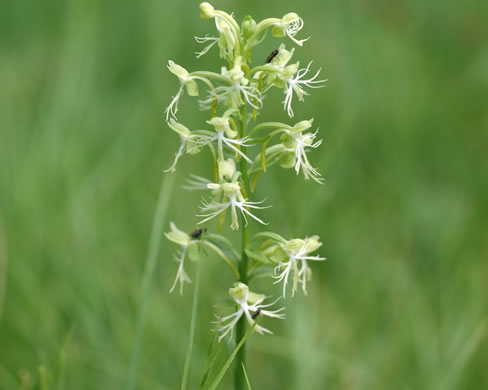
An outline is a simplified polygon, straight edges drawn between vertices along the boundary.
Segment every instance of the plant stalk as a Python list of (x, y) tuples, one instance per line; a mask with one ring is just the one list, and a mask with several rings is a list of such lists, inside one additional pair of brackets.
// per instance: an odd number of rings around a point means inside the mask
[[(249, 229), (243, 216), (241, 216), (242, 232), (242, 249), (241, 260), (239, 264), (240, 282), (248, 285), (248, 257), (246, 251), (249, 244)], [(244, 342), (237, 354), (235, 364), (235, 390), (243, 390), (246, 382), (244, 372), (242, 367), (246, 365), (246, 343)], [(245, 191), (249, 197), (249, 187), (248, 164), (244, 158), (241, 158), (240, 167)], [(243, 315), (238, 322), (236, 328), (236, 344), (237, 346), (244, 337), (246, 333), (246, 319)], [(247, 133), (247, 105), (244, 104), (241, 108), (241, 131), (240, 138), (245, 137)], [(246, 147), (242, 147), (242, 151), (246, 156)]]

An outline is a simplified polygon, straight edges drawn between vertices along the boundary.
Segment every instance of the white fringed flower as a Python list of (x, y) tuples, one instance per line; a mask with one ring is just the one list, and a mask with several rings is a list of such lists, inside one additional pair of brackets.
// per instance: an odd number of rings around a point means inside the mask
[(294, 42), (298, 45), (302, 46), (304, 42), (311, 38), (309, 37), (302, 40), (296, 40), (295, 35), (303, 28), (304, 24), (303, 19), (293, 12), (289, 13), (282, 17), (282, 19), (277, 22), (273, 23), (272, 34), (275, 36), (280, 37), (287, 36)]
[(294, 92), (297, 96), (299, 101), (303, 101), (305, 95), (310, 95), (303, 89), (302, 85), (306, 87), (313, 88), (318, 88), (325, 87), (324, 83), (328, 80), (316, 80), (321, 70), (320, 68), (313, 77), (307, 80), (303, 79), (309, 71), (312, 62), (310, 62), (306, 68), (298, 70), (295, 76), (288, 79), (287, 82), (287, 87), (284, 92), (285, 92), (285, 98), (283, 102), (285, 108), (290, 118), (291, 117), (295, 116), (291, 107), (293, 95)]
[(176, 254), (174, 258), (179, 264), (175, 280), (170, 290), (170, 293), (173, 292), (178, 282), (179, 282), (180, 286), (180, 295), (184, 294), (183, 293), (183, 286), (185, 282), (191, 283), (191, 280), (188, 275), (184, 269), (184, 262), (187, 252), (192, 260), (198, 260), (198, 242), (192, 241), (190, 236), (186, 233), (178, 229), (172, 221), (170, 224), (171, 231), (165, 234), (167, 239), (181, 246), (181, 250)]
[(183, 92), (183, 88), (186, 86), (189, 96), (198, 96), (198, 87), (195, 79), (201, 79), (201, 77), (191, 76), (189, 72), (186, 69), (170, 60), (168, 62), (168, 68), (170, 72), (177, 76), (180, 82), (180, 87), (177, 93), (173, 98), (169, 105), (165, 111), (166, 115), (166, 119), (168, 122), (170, 114), (176, 120), (176, 114), (178, 110), (178, 103), (181, 96)]
[(244, 218), (246, 225), (248, 224), (247, 217), (248, 215), (260, 223), (266, 225), (262, 220), (250, 212), (248, 209), (263, 209), (270, 206), (257, 206), (263, 202), (254, 202), (246, 200), (242, 195), (239, 183), (235, 182), (230, 183), (224, 183), (220, 184), (214, 183), (207, 184), (208, 188), (213, 190), (218, 194), (222, 194), (222, 202), (213, 201), (209, 203), (203, 199), (201, 208), (202, 214), (197, 215), (204, 218), (199, 224), (205, 223), (205, 222), (216, 217), (229, 208), (231, 209), (231, 229), (236, 231), (239, 227), (237, 209), (239, 209)]
[(286, 297), (286, 288), (291, 274), (293, 278), (292, 291), (292, 296), (296, 295), (295, 294), (300, 282), (305, 295), (307, 294), (306, 288), (306, 284), (311, 278), (312, 273), (307, 263), (308, 260), (317, 261), (321, 261), (326, 259), (319, 256), (310, 256), (310, 254), (322, 246), (322, 243), (318, 241), (319, 237), (315, 235), (311, 237), (303, 239), (294, 239), (278, 243), (278, 244), (267, 249), (267, 256), (274, 262), (279, 262), (274, 270), (276, 281), (275, 283), (283, 282), (283, 297)]
[[(235, 287), (229, 289), (229, 294), (238, 306), (237, 311), (227, 316), (219, 318), (217, 322), (219, 326), (218, 330), (219, 334), (219, 343), (228, 333), (232, 337), (234, 327), (244, 314), (250, 326), (253, 325), (257, 316), (265, 316), (273, 318), (284, 319), (285, 315), (280, 313), (285, 309), (284, 307), (276, 310), (265, 310), (269, 307), (276, 303), (279, 299), (269, 304), (262, 304), (266, 297), (264, 295), (251, 292), (246, 284), (240, 282), (235, 284)], [(258, 333), (263, 334), (265, 333), (272, 334), (271, 331), (257, 324), (254, 329)]]
[(206, 122), (212, 125), (216, 132), (216, 136), (210, 138), (210, 142), (217, 141), (218, 149), (218, 161), (220, 162), (224, 161), (223, 146), (224, 144), (232, 150), (250, 163), (253, 161), (240, 150), (240, 147), (247, 146), (251, 146), (249, 143), (250, 139), (246, 137), (240, 138), (235, 138), (238, 136), (238, 132), (230, 127), (230, 115), (236, 111), (236, 109), (231, 109), (226, 111), (222, 117), (215, 117)]
[(174, 163), (164, 172), (174, 172), (177, 163), (179, 159), (184, 153), (186, 148), (186, 153), (195, 154), (199, 152), (199, 145), (201, 141), (199, 136), (191, 133), (191, 131), (185, 126), (180, 123), (176, 122), (172, 117), (168, 122), (168, 126), (180, 136), (181, 143), (175, 155)]
[(201, 108), (209, 108), (215, 100), (219, 103), (224, 103), (228, 108), (237, 109), (244, 104), (248, 104), (255, 109), (261, 108), (262, 104), (261, 94), (254, 83), (250, 84), (243, 71), (242, 70), (242, 56), (236, 57), (232, 68), (228, 70), (226, 67), (222, 67), (221, 73), (225, 78), (229, 80), (229, 85), (221, 85), (210, 91), (207, 99), (200, 101)]
[(312, 126), (313, 119), (307, 121), (302, 121), (298, 123), (292, 128), (283, 130), (284, 134), (281, 137), (282, 144), (284, 147), (284, 152), (282, 157), (281, 166), (287, 168), (293, 167), (298, 175), (301, 169), (306, 180), (311, 178), (319, 184), (323, 184), (323, 179), (317, 169), (312, 166), (309, 161), (307, 156), (308, 148), (316, 148), (320, 146), (323, 140), (314, 141), (317, 136), (318, 130), (313, 133), (302, 133)]
[(251, 141), (248, 137), (238, 138), (238, 131), (231, 129), (229, 116), (236, 110), (234, 108), (226, 111), (222, 117), (215, 117), (206, 122), (214, 127), (215, 132), (207, 130), (197, 130), (192, 132), (182, 124), (177, 122), (172, 118), (168, 121), (168, 126), (180, 135), (181, 142), (180, 146), (175, 156), (175, 159), (171, 167), (165, 171), (174, 171), (177, 161), (184, 154), (186, 146), (186, 153), (193, 154), (197, 154), (204, 147), (216, 142), (218, 155), (217, 161), (220, 165), (225, 161), (224, 154), (224, 145), (241, 157), (252, 163), (252, 160), (239, 149), (242, 147), (252, 146)]
[(295, 170), (298, 176), (301, 168), (303, 173), (306, 180), (311, 178), (319, 184), (323, 184), (323, 179), (317, 169), (312, 166), (309, 161), (307, 157), (307, 152), (306, 148), (316, 148), (320, 146), (323, 140), (314, 141), (317, 135), (318, 129), (315, 133), (311, 133), (303, 134), (293, 135), (296, 141), (295, 154), (296, 161), (295, 166)]

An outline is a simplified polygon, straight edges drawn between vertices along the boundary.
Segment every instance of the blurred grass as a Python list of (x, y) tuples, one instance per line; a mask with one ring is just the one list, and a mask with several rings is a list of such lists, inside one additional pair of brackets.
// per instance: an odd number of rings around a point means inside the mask
[[(488, 179), (486, 161), (488, 134), (488, 39), (486, 2), (363, 1), (267, 2), (252, 0), (240, 5), (220, 1), (214, 6), (235, 12), (239, 19), (249, 13), (257, 19), (296, 11), (306, 20), (302, 36), (313, 36), (296, 54), (303, 65), (311, 58), (329, 80), (328, 86), (294, 106), (297, 120), (314, 117), (325, 143), (311, 158), (327, 178), (325, 187), (303, 182), (290, 171), (273, 169), (260, 184), (255, 198), (267, 198), (275, 206), (262, 214), (283, 236), (321, 235), (328, 262), (316, 265), (309, 295), (287, 302), (287, 321), (271, 324), (275, 337), (253, 337), (247, 371), (254, 388), (327, 389), (487, 389)], [(220, 67), (215, 51), (196, 62), (194, 36), (213, 32), (213, 23), (198, 19), (198, 2), (149, 1), (126, 4), (114, 1), (18, 1), (0, 2), (0, 298), (6, 290), (3, 313), (0, 309), (0, 389), (19, 389), (20, 376), (34, 382), (41, 364), (55, 377), (65, 356), (65, 389), (121, 389), (127, 375), (148, 238), (162, 172), (171, 160), (179, 139), (164, 125), (163, 112), (178, 84), (165, 68), (168, 58), (191, 69)], [(178, 389), (183, 367), (191, 307), (191, 287), (183, 297), (167, 294), (176, 270), (171, 258), (174, 248), (164, 240), (151, 299), (138, 379), (139, 389)], [(215, 303), (222, 300), (233, 276), (219, 262), (209, 258), (202, 270), (201, 300), (189, 386), (195, 386), (204, 365)], [(180, 162), (168, 217), (189, 232), (194, 226), (199, 196), (178, 190), (188, 173), (209, 174), (208, 156), (199, 155)], [(196, 111), (194, 100), (182, 100), (180, 119), (191, 128), (203, 122), (205, 115)], [(277, 90), (266, 101), (262, 119), (286, 120)], [(256, 63), (279, 44), (273, 38), (254, 54)]]

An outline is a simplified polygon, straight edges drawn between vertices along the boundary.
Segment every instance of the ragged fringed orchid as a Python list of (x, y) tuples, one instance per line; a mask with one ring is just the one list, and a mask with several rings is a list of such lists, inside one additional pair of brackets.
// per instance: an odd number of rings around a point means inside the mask
[[(206, 46), (196, 53), (197, 58), (211, 52), (213, 47), (219, 47), (219, 57), (225, 62), (218, 71), (188, 70), (172, 61), (168, 62), (168, 69), (178, 78), (179, 86), (165, 112), (169, 128), (178, 134), (181, 142), (169, 171), (175, 171), (178, 160), (187, 154), (195, 154), (208, 149), (213, 162), (209, 163), (208, 178), (193, 175), (187, 180), (185, 188), (204, 192), (196, 223), (201, 225), (216, 220), (216, 229), (208, 228), (208, 233), (190, 234), (180, 230), (172, 223), (170, 232), (165, 235), (180, 248), (175, 257), (178, 264), (177, 273), (171, 291), (178, 285), (182, 294), (184, 282), (191, 283), (191, 278), (184, 269), (185, 259), (202, 262), (205, 256), (214, 253), (228, 265), (236, 279), (229, 292), (233, 309), (230, 313), (217, 313), (216, 329), (219, 341), (235, 335), (236, 344), (245, 339), (246, 326), (252, 326), (257, 333), (273, 333), (265, 327), (256, 323), (265, 317), (284, 320), (283, 307), (270, 309), (280, 300), (250, 290), (250, 282), (259, 269), (268, 270), (270, 288), (278, 282), (283, 300), (290, 284), (293, 297), (300, 286), (305, 294), (312, 275), (311, 262), (326, 260), (315, 253), (323, 245), (315, 234), (304, 238), (286, 239), (274, 232), (262, 231), (250, 235), (250, 221), (258, 222), (254, 226), (260, 229), (268, 223), (263, 210), (270, 206), (266, 199), (252, 200), (251, 196), (263, 173), (277, 163), (283, 168), (291, 168), (307, 179), (323, 184), (323, 178), (309, 160), (309, 153), (321, 145), (317, 129), (313, 129), (313, 118), (287, 124), (279, 121), (255, 123), (263, 107), (264, 99), (270, 90), (277, 88), (284, 93), (283, 107), (290, 118), (295, 115), (292, 107), (294, 95), (302, 102), (311, 89), (325, 86), (325, 80), (319, 80), (320, 69), (310, 76), (312, 61), (304, 69), (293, 59), (295, 48), (287, 48), (283, 42), (266, 60), (253, 58), (253, 49), (262, 42), (269, 30), (274, 37), (290, 39), (292, 44), (302, 46), (309, 38), (297, 38), (305, 23), (296, 13), (288, 13), (280, 18), (270, 18), (257, 22), (247, 15), (239, 25), (232, 15), (220, 10), (205, 2), (200, 5), (200, 14), (203, 19), (214, 19), (216, 32), (202, 37), (195, 37), (196, 42)], [(207, 120), (198, 128), (190, 129), (177, 119), (179, 101), (185, 90), (188, 96), (199, 97), (198, 104), (201, 110), (208, 111)], [(236, 389), (243, 389), (244, 346), (237, 352)], [(229, 220), (231, 230), (242, 230), (242, 240), (239, 251), (223, 232)]]

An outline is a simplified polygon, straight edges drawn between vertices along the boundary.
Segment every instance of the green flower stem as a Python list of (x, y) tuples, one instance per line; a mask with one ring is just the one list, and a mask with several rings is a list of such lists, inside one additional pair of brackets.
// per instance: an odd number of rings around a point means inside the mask
[(277, 24), (281, 22), (281, 19), (275, 18), (268, 18), (263, 20), (257, 24), (255, 32), (248, 38), (248, 42), (251, 42), (256, 39), (262, 31), (268, 28), (274, 24)]
[(218, 73), (207, 71), (197, 71), (190, 73), (190, 76), (213, 78), (222, 82), (227, 83), (225, 84), (230, 84), (229, 79), (225, 77)]
[(263, 122), (256, 126), (252, 129), (249, 132), (248, 136), (250, 137), (256, 132), (263, 129), (275, 128), (280, 129), (291, 129), (292, 127), (286, 124), (279, 122)]
[[(239, 264), (239, 271), (240, 277), (239, 281), (247, 285), (248, 283), (248, 257), (246, 250), (249, 245), (249, 229), (245, 222), (244, 217), (241, 215), (242, 231), (242, 249), (241, 260)], [(239, 350), (236, 357), (235, 372), (235, 390), (243, 390), (245, 385), (245, 376), (241, 366), (246, 365), (246, 344), (245, 341)], [(249, 187), (248, 164), (246, 160), (242, 157), (240, 164), (240, 166), (245, 192), (249, 195)], [(236, 345), (244, 338), (246, 331), (246, 320), (245, 316), (242, 316), (236, 326)], [(241, 116), (241, 137), (245, 137), (247, 132), (247, 105), (243, 105), (240, 110)], [(242, 152), (246, 155), (246, 147), (242, 147)]]
[(256, 72), (260, 71), (264, 71), (270, 73), (279, 73), (280, 71), (280, 69), (273, 68), (273, 67), (268, 64), (269, 65), (263, 65), (257, 66), (251, 69), (249, 73), (250, 74), (256, 73)]

